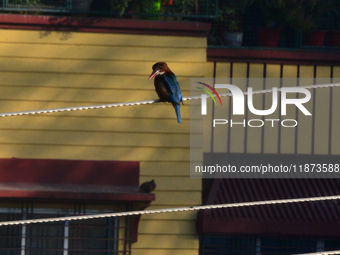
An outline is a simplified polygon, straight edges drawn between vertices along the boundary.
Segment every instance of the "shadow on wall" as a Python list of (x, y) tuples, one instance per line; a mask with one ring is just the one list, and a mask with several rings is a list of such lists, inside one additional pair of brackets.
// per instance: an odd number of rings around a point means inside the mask
[[(38, 41), (58, 32), (44, 31), (39, 33), (30, 31), (26, 38), (15, 43), (6, 43), (3, 49), (8, 57), (2, 57), (0, 91), (1, 89), (1, 112), (5, 112), (75, 106), (153, 99), (157, 98), (153, 84), (147, 80), (157, 56), (145, 54), (153, 51), (153, 47), (132, 47), (136, 51), (141, 53), (130, 55), (122, 45), (131, 45), (131, 37), (122, 35), (111, 44), (112, 34), (108, 35), (104, 43), (96, 40), (96, 35), (102, 39), (104, 35), (77, 34), (72, 32), (61, 32), (64, 43), (60, 44), (54, 38), (42, 43)], [(171, 104), (162, 104), (155, 105), (126, 107), (97, 110), (12, 117), (6, 118), (0, 123), (1, 141), (4, 147), (1, 157), (57, 158), (74, 159), (170, 161), (169, 159), (176, 161), (189, 161), (189, 121), (181, 125), (177, 124)], [(182, 114), (189, 111), (188, 102), (182, 109)], [(180, 49), (176, 58), (181, 59), (182, 54)], [(118, 54), (124, 49), (125, 55)]]

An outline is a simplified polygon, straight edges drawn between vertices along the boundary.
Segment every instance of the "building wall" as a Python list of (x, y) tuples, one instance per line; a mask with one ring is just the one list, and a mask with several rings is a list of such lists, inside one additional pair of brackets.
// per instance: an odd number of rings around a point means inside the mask
[[(33, 31), (2, 29), (0, 33), (0, 112), (31, 110), (145, 100), (157, 98), (152, 81), (148, 81), (153, 63), (166, 60), (173, 72), (177, 74), (184, 96), (189, 96), (189, 77), (205, 77), (206, 49), (206, 37), (155, 36), (102, 33)], [(140, 161), (141, 171), (140, 183), (154, 178), (157, 185), (156, 200), (149, 209), (197, 205), (201, 204), (201, 179), (189, 179), (189, 101), (181, 108), (183, 123), (177, 124), (173, 107), (168, 104), (160, 104), (104, 109), (0, 118), (0, 158), (17, 158), (100, 160), (123, 160)], [(138, 242), (132, 245), (132, 254), (179, 254), (186, 255), (198, 253), (198, 237), (195, 230), (196, 212), (142, 216), (140, 224)]]
[[(335, 82), (340, 81), (340, 66), (289, 65), (227, 62), (206, 62), (206, 37), (196, 37), (132, 35), (105, 33), (34, 31), (14, 30), (0, 30), (0, 113), (6, 112), (145, 100), (157, 98), (152, 81), (148, 81), (152, 65), (159, 61), (167, 61), (171, 69), (177, 74), (184, 96), (189, 96), (190, 77), (213, 77), (215, 72), (217, 78), (273, 77), (309, 78), (312, 84), (315, 77)], [(101, 160), (122, 160), (141, 161), (141, 183), (154, 178), (157, 184), (156, 200), (149, 209), (199, 205), (201, 201), (201, 180), (189, 178), (190, 137), (189, 112), (190, 102), (186, 101), (181, 108), (183, 123), (178, 125), (172, 105), (162, 104), (46, 114), (0, 118), (0, 157)], [(336, 111), (340, 106), (337, 98), (340, 94), (339, 88), (313, 90), (311, 106), (316, 101), (314, 117), (310, 119), (299, 119), (298, 129), (285, 130), (277, 128), (252, 130), (245, 132), (243, 128), (215, 130), (213, 138), (205, 135), (204, 151), (262, 153), (340, 154), (340, 135), (337, 131), (340, 127), (340, 118)], [(198, 237), (195, 230), (196, 212), (142, 215), (139, 230), (138, 242), (132, 245), (132, 254), (180, 254), (189, 255), (198, 253)], [(211, 126), (205, 126), (204, 132), (211, 132)], [(315, 125), (314, 131), (309, 128), (314, 121)], [(289, 115), (294, 117), (297, 112), (293, 111)], [(262, 104), (261, 97), (255, 104)], [(237, 84), (245, 88), (246, 84)]]
[[(240, 125), (231, 128), (227, 126), (215, 128), (212, 135), (205, 135), (204, 148), (204, 152), (256, 153), (321, 154), (340, 155), (340, 134), (338, 131), (340, 128), (340, 118), (337, 110), (340, 106), (339, 98), (340, 94), (340, 88), (323, 88), (311, 90), (311, 100), (305, 105), (312, 114), (310, 117), (305, 117), (301, 111), (296, 112), (294, 108), (287, 108), (287, 116), (281, 116), (281, 119), (298, 119), (298, 124), (297, 128), (280, 128), (278, 124), (274, 127), (266, 126), (262, 128), (250, 128), (246, 129)], [(284, 64), (271, 64), (246, 62), (242, 61), (238, 62), (207, 62), (206, 69), (207, 77), (225, 78), (229, 81), (235, 82), (244, 92), (247, 88), (246, 80), (241, 80), (236, 78), (259, 78), (257, 84), (248, 84), (255, 90), (265, 89), (273, 87), (278, 87), (281, 85), (267, 82), (264, 87), (263, 78), (293, 78), (292, 82), (287, 83), (283, 82), (282, 86), (299, 86), (316, 84), (335, 83), (340, 82), (340, 64), (331, 66), (319, 65), (314, 65), (312, 60), (310, 65)], [(264, 96), (260, 95), (254, 97), (254, 104), (257, 109), (261, 109), (264, 102), (265, 109), (269, 109), (271, 105), (271, 93)], [(207, 108), (214, 112), (215, 118), (221, 118), (230, 119), (230, 113), (217, 107), (213, 108), (212, 105)], [(211, 133), (212, 129), (209, 121), (205, 121), (205, 132)], [(265, 118), (280, 118), (279, 114), (279, 110)], [(250, 113), (247, 119), (258, 119), (259, 117)], [(230, 98), (223, 98), (223, 104), (230, 104)], [(302, 78), (299, 82), (297, 78)], [(208, 114), (212, 119), (212, 114)], [(238, 122), (240, 120), (234, 117)]]

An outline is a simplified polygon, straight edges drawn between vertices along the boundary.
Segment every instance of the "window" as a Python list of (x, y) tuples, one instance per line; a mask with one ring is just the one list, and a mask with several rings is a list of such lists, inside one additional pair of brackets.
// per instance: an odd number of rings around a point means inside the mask
[[(13, 255), (95, 255), (114, 255), (123, 252), (130, 253), (131, 240), (129, 237), (130, 219), (119, 218), (103, 218), (99, 219), (72, 221), (66, 221), (47, 223), (43, 223), (14, 226), (8, 226), (0, 227), (0, 254)], [(109, 209), (104, 209), (97, 206), (89, 206), (82, 204), (70, 204), (66, 205), (48, 204), (41, 204), (23, 203), (20, 208), (18, 203), (12, 207), (0, 207), (0, 221), (7, 221), (25, 219), (30, 219), (60, 217), (76, 215), (107, 213), (117, 211), (109, 207)]]
[(316, 238), (290, 237), (275, 237), (253, 236), (232, 236), (210, 235), (202, 235), (200, 238), (200, 255), (217, 255), (221, 254), (244, 255), (284, 255), (302, 253), (308, 253), (326, 251), (336, 250), (340, 249), (340, 239)]
[(232, 237), (224, 236), (202, 236), (200, 239), (200, 255), (230, 254), (235, 255), (256, 254), (256, 238), (251, 236), (247, 237), (237, 236)]

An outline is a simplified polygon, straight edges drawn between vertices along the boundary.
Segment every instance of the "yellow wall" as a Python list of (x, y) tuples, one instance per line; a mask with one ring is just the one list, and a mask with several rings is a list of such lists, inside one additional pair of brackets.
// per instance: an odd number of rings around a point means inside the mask
[[(87, 33), (7, 30), (0, 30), (0, 112), (6, 112), (132, 101), (153, 99), (157, 98), (152, 81), (148, 81), (152, 65), (159, 61), (167, 61), (169, 66), (178, 77), (184, 96), (188, 96), (190, 77), (205, 77), (206, 38)], [(154, 178), (157, 184), (156, 200), (149, 209), (197, 205), (201, 204), (201, 179), (189, 179), (189, 101), (181, 108), (183, 123), (177, 124), (173, 107), (168, 104), (163, 104), (48, 114), (0, 118), (0, 157), (103, 160), (128, 160), (141, 162), (141, 183)], [(186, 255), (198, 253), (198, 238), (195, 231), (196, 212), (148, 215), (142, 217), (139, 230), (139, 241), (132, 246), (132, 254), (179, 254)]]
[[(297, 154), (329, 154), (330, 110), (330, 98), (332, 97), (331, 146), (330, 154), (336, 155), (340, 154), (340, 116), (337, 109), (340, 109), (340, 101), (336, 99), (340, 97), (340, 87), (331, 89), (326, 88), (311, 90), (312, 98), (305, 106), (311, 111), (315, 102), (315, 128), (313, 137), (312, 131), (313, 117), (306, 117), (299, 111), (298, 115)], [(261, 136), (262, 128), (249, 128), (246, 135), (244, 127), (240, 125), (232, 127), (230, 131), (230, 148), (228, 148), (228, 126), (214, 128), (213, 152), (250, 153), (261, 153)], [(264, 127), (263, 148), (263, 153), (285, 153), (290, 154), (295, 153), (295, 128), (281, 128), (280, 131), (277, 124), (274, 128), (266, 126)], [(307, 85), (312, 85), (314, 81), (314, 67), (311, 62), (311, 65), (282, 65), (282, 78), (297, 78), (299, 69), (299, 77), (304, 79), (300, 81), (300, 86)], [(230, 78), (231, 64), (232, 66), (232, 78), (247, 78), (248, 63), (240, 63), (216, 62), (216, 78)], [(266, 78), (280, 78), (281, 72), (281, 65), (277, 64), (267, 64), (249, 63), (249, 78), (263, 78), (264, 68), (266, 68)], [(316, 84), (331, 83), (331, 66), (316, 66)], [(333, 66), (333, 83), (340, 82), (340, 66)], [(211, 152), (211, 135), (205, 135), (204, 148), (204, 152)], [(206, 66), (207, 77), (213, 77), (214, 63), (208, 62)], [(225, 111), (215, 107), (215, 116), (221, 116), (220, 118), (228, 119), (229, 117)], [(287, 109), (287, 116), (281, 119), (296, 119), (296, 109)], [(254, 96), (254, 106), (259, 109), (262, 107), (262, 95)], [(246, 91), (246, 80), (234, 80), (243, 91)], [(271, 94), (265, 94), (265, 100), (266, 109), (269, 109), (271, 105)], [(263, 89), (263, 82), (256, 84), (249, 84), (254, 90)], [(279, 119), (280, 118), (278, 110), (267, 118)], [(207, 126), (212, 122), (205, 121), (205, 132), (211, 133), (211, 127)], [(279, 87), (281, 84), (274, 84), (267, 82), (265, 88)], [(259, 119), (255, 115), (249, 114), (248, 119)], [(229, 98), (223, 98), (223, 104), (229, 104)], [(282, 86), (293, 86), (291, 83), (287, 84), (283, 82)], [(314, 102), (312, 93), (316, 93)], [(239, 116), (233, 116), (238, 121), (242, 121), (237, 118)], [(314, 139), (314, 145), (312, 145), (312, 139)]]

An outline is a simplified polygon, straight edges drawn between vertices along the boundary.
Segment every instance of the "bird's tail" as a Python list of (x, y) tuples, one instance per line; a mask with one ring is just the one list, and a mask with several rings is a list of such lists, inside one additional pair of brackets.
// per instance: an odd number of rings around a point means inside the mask
[(181, 123), (181, 119), (180, 106), (179, 104), (173, 104), (173, 105), (175, 109), (178, 123)]

